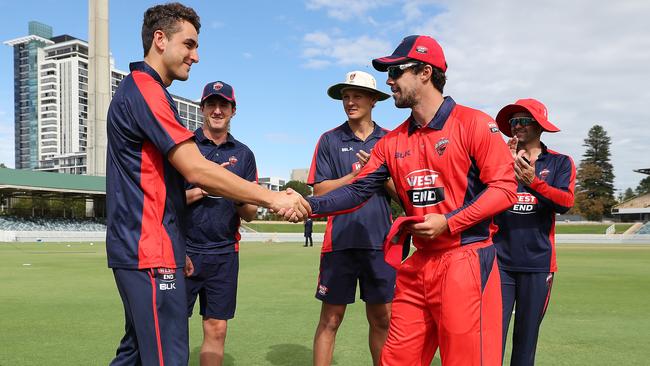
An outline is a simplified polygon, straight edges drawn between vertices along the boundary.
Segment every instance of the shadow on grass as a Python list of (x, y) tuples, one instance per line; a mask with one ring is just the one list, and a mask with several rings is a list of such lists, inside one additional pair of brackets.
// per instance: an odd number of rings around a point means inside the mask
[[(200, 364), (200, 351), (201, 347), (199, 346), (193, 349), (190, 354), (189, 364), (187, 365), (192, 366), (199, 366)], [(235, 360), (232, 355), (231, 355), (226, 352), (225, 352), (222, 366), (234, 366), (236, 365)]]
[[(270, 364), (278, 366), (299, 366), (310, 365), (312, 362), (312, 350), (302, 345), (294, 344), (278, 344), (270, 346), (270, 350), (266, 356), (266, 360), (270, 362)], [(337, 364), (335, 360), (332, 360), (332, 365)]]

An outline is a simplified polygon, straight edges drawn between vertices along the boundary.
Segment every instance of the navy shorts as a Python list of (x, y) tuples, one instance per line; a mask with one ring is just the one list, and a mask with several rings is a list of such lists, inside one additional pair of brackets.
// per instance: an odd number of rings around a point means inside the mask
[(188, 323), (186, 315), (186, 292), (182, 268), (174, 269), (159, 269), (132, 270), (128, 269), (113, 269), (116, 284), (124, 306), (125, 314), (125, 333), (116, 352), (116, 356), (110, 366), (133, 365), (187, 365), (189, 358), (188, 331)]
[(316, 298), (328, 304), (350, 304), (355, 302), (357, 280), (360, 286), (360, 296), (363, 301), (370, 304), (383, 304), (392, 302), (394, 293), (396, 273), (394, 269), (384, 261), (383, 251), (379, 250), (349, 249), (321, 254), (320, 271), (316, 294)]
[(200, 313), (203, 317), (221, 320), (233, 319), (235, 313), (239, 263), (238, 254), (237, 252), (222, 254), (203, 254), (187, 253), (194, 266), (194, 273), (186, 279), (187, 285), (187, 299), (188, 301), (187, 314), (191, 317), (197, 297), (199, 297)]

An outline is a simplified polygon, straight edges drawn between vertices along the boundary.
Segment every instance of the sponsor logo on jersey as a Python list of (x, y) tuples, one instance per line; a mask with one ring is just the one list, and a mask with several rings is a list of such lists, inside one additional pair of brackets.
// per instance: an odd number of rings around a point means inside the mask
[(435, 149), (439, 156), (442, 156), (446, 149), (449, 143), (449, 140), (446, 138), (441, 138), (435, 145)]
[(411, 172), (404, 177), (410, 189), (406, 191), (411, 203), (415, 207), (424, 207), (436, 205), (443, 201), (444, 201), (444, 187), (437, 187), (435, 186), (439, 173), (433, 170), (427, 169), (422, 169)]
[(352, 147), (342, 147), (341, 150), (343, 152), (347, 152), (354, 151), (354, 148)]
[(168, 268), (157, 268), (158, 276), (159, 280), (160, 278), (159, 288), (161, 291), (172, 290), (176, 290), (176, 270)]
[(400, 159), (405, 158), (411, 155), (411, 151), (410, 149), (403, 152), (396, 151), (394, 155), (395, 159)]
[(228, 160), (228, 161), (230, 165), (230, 166), (234, 166), (238, 161), (238, 159), (234, 156), (230, 156)]
[(548, 176), (550, 172), (548, 169), (544, 168), (539, 174), (540, 179), (545, 180)]
[(488, 125), (489, 128), (492, 133), (496, 133), (500, 131), (499, 130), (498, 125), (494, 122), (489, 122)]
[(319, 295), (324, 296), (326, 296), (328, 292), (328, 288), (325, 286), (321, 284), (319, 284), (318, 287), (318, 291)]
[(517, 192), (517, 201), (509, 211), (513, 213), (520, 214), (531, 214), (536, 212), (537, 202), (537, 198), (531, 194), (526, 192)]

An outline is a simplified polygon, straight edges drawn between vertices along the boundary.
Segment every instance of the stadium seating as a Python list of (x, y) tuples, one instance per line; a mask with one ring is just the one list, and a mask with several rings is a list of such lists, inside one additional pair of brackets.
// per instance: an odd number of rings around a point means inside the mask
[(650, 222), (646, 222), (636, 233), (637, 234), (650, 234)]
[(0, 230), (17, 231), (83, 231), (87, 232), (92, 231), (106, 231), (106, 226), (102, 219), (80, 219), (58, 218), (28, 217), (4, 216), (0, 216)]

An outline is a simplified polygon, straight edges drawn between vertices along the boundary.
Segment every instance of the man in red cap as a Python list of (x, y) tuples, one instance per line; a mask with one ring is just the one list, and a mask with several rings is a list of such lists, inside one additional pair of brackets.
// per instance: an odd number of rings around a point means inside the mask
[(511, 365), (516, 366), (534, 365), (535, 352), (540, 325), (548, 305), (554, 274), (557, 269), (555, 254), (555, 213), (565, 213), (573, 206), (576, 171), (571, 157), (549, 150), (540, 140), (542, 132), (558, 132), (558, 128), (549, 121), (546, 106), (534, 99), (522, 99), (505, 107), (497, 114), (496, 120), (501, 131), (510, 138), (508, 143), (515, 163), (514, 172), (518, 182), (517, 203), (494, 218), (499, 228), (493, 239), (497, 248), (501, 279), (503, 303), (503, 353), (505, 349), (507, 332), (513, 308), (516, 303)]
[(408, 119), (376, 144), (368, 162), (350, 183), (323, 196), (308, 198), (314, 214), (343, 212), (361, 204), (373, 193), (380, 189), (387, 178), (392, 177), (400, 200), (408, 216), (421, 216), (420, 220), (404, 225), (413, 236), (413, 242), (417, 250), (398, 270), (388, 337), (381, 355), (381, 365), (429, 365), (439, 346), (442, 365), (501, 365), (501, 299), (499, 275), (492, 235), (496, 230), (491, 217), (516, 203), (516, 183), (513, 171), (513, 161), (494, 120), (484, 113), (455, 103), (451, 97), (442, 97), (447, 66), (441, 46), (431, 37), (415, 35), (404, 38), (392, 55), (372, 60), (376, 70), (388, 72), (388, 82), (397, 108), (410, 108), (412, 112)]

